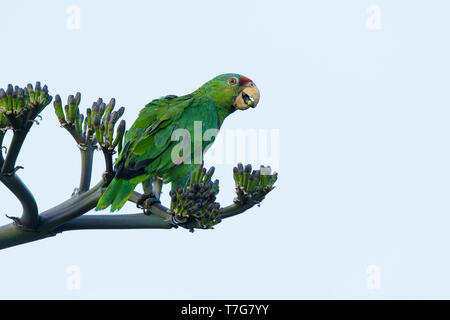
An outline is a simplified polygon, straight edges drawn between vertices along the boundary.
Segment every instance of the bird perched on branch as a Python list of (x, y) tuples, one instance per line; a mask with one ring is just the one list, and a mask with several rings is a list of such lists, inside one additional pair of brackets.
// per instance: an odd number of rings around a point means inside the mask
[[(214, 141), (214, 134), (209, 141), (204, 141), (204, 135), (207, 130), (220, 128), (225, 118), (236, 110), (245, 110), (258, 104), (260, 97), (259, 91), (253, 81), (242, 75), (229, 73), (220, 75), (209, 81), (192, 93), (179, 97), (171, 95), (152, 101), (141, 110), (138, 117), (126, 135), (123, 148), (115, 164), (115, 176), (98, 202), (96, 210), (101, 210), (111, 206), (111, 212), (120, 209), (126, 202), (137, 185), (142, 182), (146, 186), (156, 179), (161, 179), (163, 183), (172, 183), (172, 187), (185, 186), (189, 179), (191, 172), (201, 166), (203, 153)], [(176, 139), (182, 137), (181, 142)]]

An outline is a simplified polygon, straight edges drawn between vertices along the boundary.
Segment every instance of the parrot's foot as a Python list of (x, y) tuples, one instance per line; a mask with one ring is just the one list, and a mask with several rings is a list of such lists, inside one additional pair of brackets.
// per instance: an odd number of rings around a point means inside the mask
[(156, 203), (160, 203), (160, 200), (152, 193), (148, 194), (143, 194), (140, 198), (136, 203), (136, 206), (139, 208), (144, 209), (144, 213), (148, 215), (151, 213), (146, 211), (145, 212), (145, 208), (149, 208), (151, 206)]
[(14, 169), (9, 172), (3, 173), (2, 174), (3, 176), (10, 177), (14, 175), (18, 170), (23, 169), (25, 168), (22, 166), (16, 166)]

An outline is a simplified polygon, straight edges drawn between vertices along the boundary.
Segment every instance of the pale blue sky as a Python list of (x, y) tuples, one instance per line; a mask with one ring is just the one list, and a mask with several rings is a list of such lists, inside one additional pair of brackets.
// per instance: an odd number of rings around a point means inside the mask
[[(0, 252), (0, 298), (363, 298), (450, 298), (449, 256), (450, 232), (450, 87), (449, 4), (445, 1), (146, 1), (0, 1), (0, 25), (1, 49), (0, 88), (10, 83), (22, 85), (39, 80), (48, 85), (52, 95), (81, 92), (84, 107), (99, 97), (115, 97), (118, 104), (126, 106), (125, 120), (130, 124), (145, 103), (164, 94), (186, 94), (216, 75), (234, 71), (252, 78), (261, 90), (261, 101), (257, 109), (236, 113), (227, 119), (223, 128), (280, 129), (280, 173), (276, 188), (259, 207), (221, 223), (214, 231), (158, 230), (120, 231), (74, 231)], [(59, 127), (51, 106), (43, 112), (42, 125), (33, 128), (18, 162), (26, 168), (20, 174), (33, 192), (43, 210), (67, 198), (79, 181), (79, 154), (68, 133)], [(216, 176), (221, 179), (220, 202), (225, 205), (233, 200), (232, 165), (217, 166)], [(9, 223), (3, 214), (20, 215), (20, 207), (4, 187), (0, 186), (0, 224)], [(81, 289), (66, 289), (67, 268), (73, 264), (81, 270)], [(80, 29), (68, 30), (66, 9), (73, 4), (81, 9)], [(380, 9), (381, 29), (373, 30), (366, 25), (368, 6), (375, 5)], [(367, 288), (370, 264), (381, 270), (379, 290)], [(103, 170), (103, 159), (97, 154), (94, 182)], [(130, 203), (123, 212), (136, 212)]]

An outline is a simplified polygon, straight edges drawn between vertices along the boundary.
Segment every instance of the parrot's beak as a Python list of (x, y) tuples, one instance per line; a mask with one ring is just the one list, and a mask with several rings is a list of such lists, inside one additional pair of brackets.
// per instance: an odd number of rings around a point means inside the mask
[(251, 81), (248, 81), (250, 82), (245, 83), (244, 89), (242, 90), (236, 98), (234, 104), (233, 104), (235, 108), (241, 110), (245, 110), (249, 108), (250, 107), (255, 108), (257, 105), (260, 99), (260, 94), (259, 90), (255, 84)]

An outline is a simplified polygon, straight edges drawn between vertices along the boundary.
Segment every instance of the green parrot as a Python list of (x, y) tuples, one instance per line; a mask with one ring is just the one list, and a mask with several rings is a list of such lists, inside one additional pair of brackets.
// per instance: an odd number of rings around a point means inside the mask
[[(238, 109), (243, 110), (256, 107), (260, 98), (259, 90), (251, 79), (239, 74), (230, 73), (220, 75), (207, 82), (193, 93), (178, 97), (174, 95), (170, 95), (151, 101), (140, 112), (138, 117), (125, 136), (124, 146), (115, 164), (115, 176), (98, 202), (96, 210), (102, 210), (111, 205), (111, 212), (120, 209), (126, 202), (138, 184), (143, 183), (144, 188), (156, 179), (160, 179), (164, 183), (172, 183), (172, 188), (186, 185), (192, 171), (197, 169), (202, 163), (203, 152), (214, 142), (214, 136), (208, 141), (203, 141), (205, 132), (210, 129), (219, 130), (225, 118)], [(200, 148), (197, 141), (201, 141)], [(180, 143), (177, 139), (182, 138)]]

